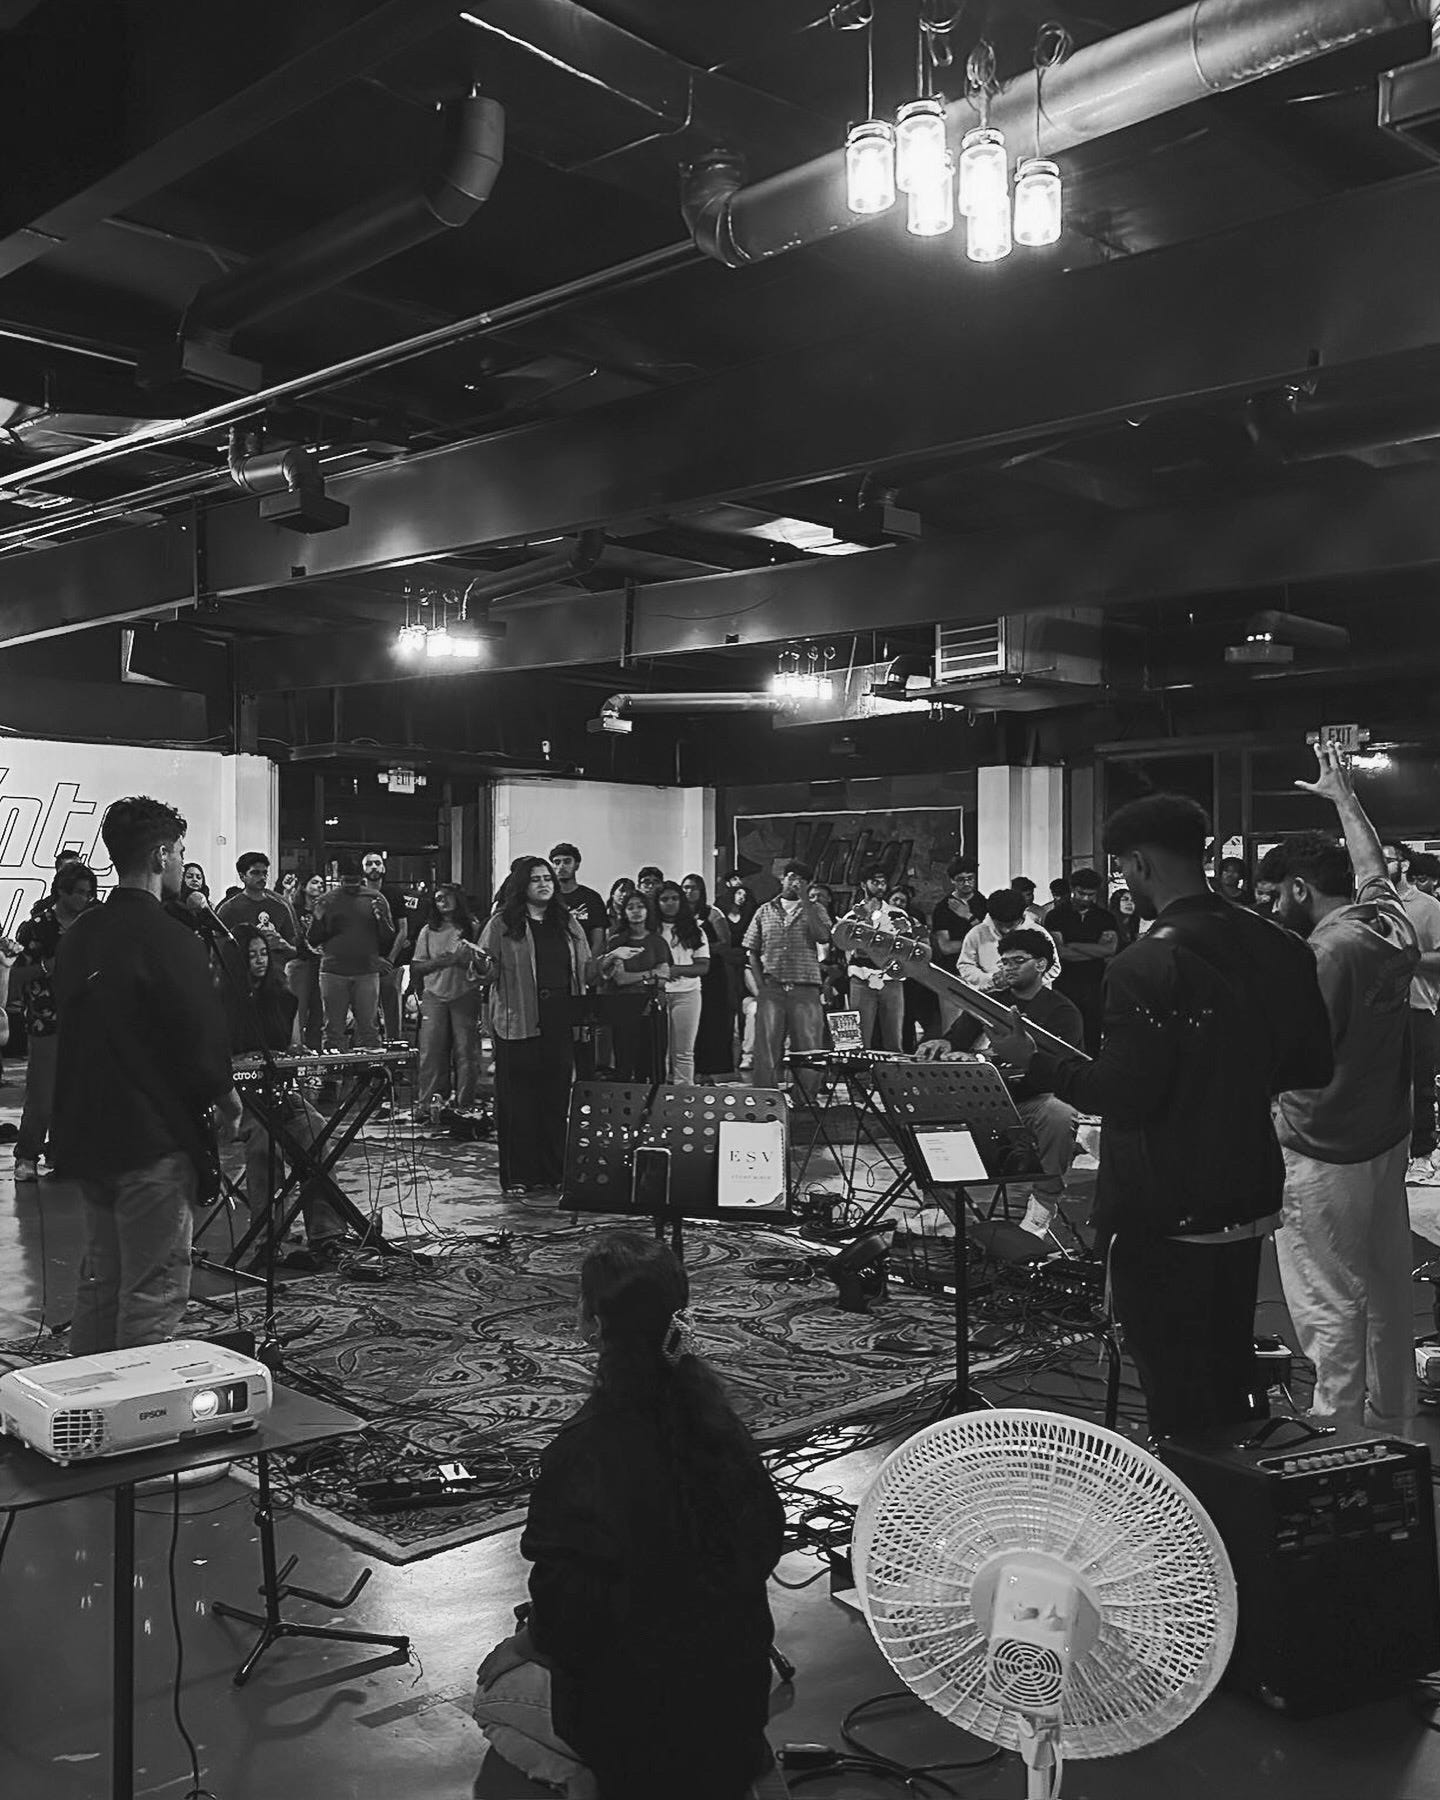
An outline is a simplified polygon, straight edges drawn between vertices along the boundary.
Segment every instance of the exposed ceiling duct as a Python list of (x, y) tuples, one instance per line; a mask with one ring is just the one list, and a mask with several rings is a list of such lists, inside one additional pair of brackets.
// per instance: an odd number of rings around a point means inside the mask
[(1388, 388), (1372, 376), (1363, 385), (1335, 383), (1314, 395), (1298, 390), (1255, 397), (1246, 407), (1246, 428), (1260, 452), (1284, 463), (1301, 463), (1339, 457), (1364, 458), (1378, 452), (1440, 439), (1440, 370), (1427, 379), (1411, 365), (1403, 373), (1404, 391)]
[(474, 92), (446, 109), (444, 124), (445, 147), (436, 169), (421, 188), (409, 184), (361, 201), (347, 211), (200, 288), (182, 318), (178, 342), (166, 364), (146, 371), (152, 384), (180, 373), (243, 390), (260, 386), (259, 366), (227, 355), (230, 339), (239, 328), (293, 305), (470, 220), (489, 197), (503, 163), (505, 114), (498, 100)]
[(792, 709), (796, 703), (787, 695), (758, 692), (686, 692), (616, 693), (603, 703), (599, 716), (586, 727), (591, 732), (629, 733), (632, 723), (623, 715), (636, 712), (693, 714), (727, 712), (763, 712), (776, 713)]
[(582, 533), (564, 550), (523, 565), (473, 580), (464, 591), (463, 597), (467, 618), (484, 621), (491, 605), (556, 583), (576, 579), (597, 566), (605, 546), (605, 534), (597, 529)]
[[(1196, 0), (1188, 6), (1074, 52), (1066, 63), (1045, 72), (1041, 113), (1045, 151), (1051, 156), (1374, 37), (1434, 18), (1435, 0)], [(699, 249), (732, 268), (760, 261), (868, 222), (847, 208), (844, 149), (840, 149), (746, 187), (739, 156), (722, 149), (688, 170), (682, 190), (682, 213)], [(1036, 74), (1032, 71), (1010, 83), (991, 103), (989, 124), (1024, 143), (1033, 133), (1037, 107)], [(964, 95), (947, 107), (948, 134), (956, 144), (979, 116)]]

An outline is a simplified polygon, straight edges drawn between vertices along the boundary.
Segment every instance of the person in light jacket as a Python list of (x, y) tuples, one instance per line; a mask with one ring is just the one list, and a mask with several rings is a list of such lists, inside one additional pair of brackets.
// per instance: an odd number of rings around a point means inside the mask
[(586, 936), (559, 893), (553, 870), (542, 856), (520, 856), (513, 861), (498, 898), (496, 911), (483, 929), (475, 962), (478, 974), (491, 980), (488, 1014), (495, 1054), (497, 1135), (501, 1183), (506, 1194), (558, 1191), (562, 1180), (568, 1098), (574, 1071), (574, 997), (583, 993), (594, 971)]

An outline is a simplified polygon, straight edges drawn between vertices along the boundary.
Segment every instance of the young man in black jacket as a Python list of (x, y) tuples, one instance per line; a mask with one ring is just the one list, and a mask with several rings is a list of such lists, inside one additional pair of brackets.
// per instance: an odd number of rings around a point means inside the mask
[(1105, 824), (1104, 839), (1151, 930), (1107, 964), (1103, 995), (1104, 1036), (1100, 1054), (1089, 1065), (1038, 1049), (1016, 1014), (1012, 1033), (991, 1036), (991, 1054), (1081, 1109), (1104, 1118), (1094, 1223), (1108, 1251), (1113, 1302), (1146, 1396), (1151, 1430), (1156, 1437), (1232, 1424), (1264, 1406), (1255, 1392), (1254, 1315), (1262, 1241), (1278, 1224), (1285, 1169), (1271, 1119), (1271, 1099), (1285, 1089), (1324, 1087), (1333, 1071), (1330, 1026), (1312, 955), (1303, 941), (1212, 892), (1202, 863), (1210, 825), (1201, 807), (1180, 796), (1155, 794), (1121, 807)]
[(144, 795), (112, 803), (100, 831), (117, 873), (117, 886), (105, 904), (85, 911), (59, 942), (53, 983), (59, 1019), (56, 1096), (50, 1131), (56, 1172), (77, 1181), (82, 1199), (82, 1251), (71, 1337), (72, 1355), (162, 1342), (175, 1334), (183, 1318), (190, 1287), (191, 1207), (214, 1171), (213, 1114), (233, 1132), (242, 1110), (233, 1085), (223, 1011), (211, 983), (208, 956), (199, 939), (165, 912), (161, 899), (180, 892), (187, 821), (171, 807)]

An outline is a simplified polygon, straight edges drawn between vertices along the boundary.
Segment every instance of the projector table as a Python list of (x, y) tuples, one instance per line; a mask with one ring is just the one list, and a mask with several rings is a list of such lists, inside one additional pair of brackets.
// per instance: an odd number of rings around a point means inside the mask
[(112, 1668), (112, 1800), (132, 1800), (134, 1789), (133, 1732), (134, 1668), (134, 1503), (137, 1484), (195, 1468), (293, 1450), (360, 1431), (363, 1422), (348, 1412), (276, 1385), (272, 1411), (252, 1430), (60, 1467), (16, 1440), (0, 1436), (0, 1512), (26, 1510), (103, 1492), (114, 1494)]

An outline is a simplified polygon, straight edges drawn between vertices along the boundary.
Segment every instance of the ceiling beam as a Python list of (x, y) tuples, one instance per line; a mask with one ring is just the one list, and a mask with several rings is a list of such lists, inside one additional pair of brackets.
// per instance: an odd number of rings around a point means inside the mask
[[(1107, 516), (1065, 529), (979, 534), (759, 570), (658, 584), (636, 590), (627, 643), (623, 595), (557, 601), (509, 618), (507, 636), (484, 666), (499, 671), (659, 657), (1070, 607), (1107, 608), (1165, 597), (1194, 598), (1440, 566), (1440, 467), (1414, 466), (1284, 493), (1232, 494), (1202, 504)], [(311, 641), (255, 642), (235, 647), (235, 680), (243, 693), (431, 677), (430, 669), (397, 663), (390, 638), (362, 631)]]
[[(244, 33), (233, 32), (233, 16), (183, 0), (154, 0), (123, 10), (104, 0), (99, 6), (50, 7), (34, 16), (6, 47), (7, 78), (0, 90), (3, 137), (12, 139), (4, 164), (12, 172), (0, 234), (0, 278), (14, 272), (304, 109), (397, 52), (433, 34), (454, 18), (455, 7), (430, 0), (260, 0), (247, 9)], [(56, 133), (53, 110), (57, 91), (69, 94), (74, 73), (89, 68), (110, 92), (101, 129)], [(156, 107), (169, 94), (182, 96), (183, 116), (162, 118)], [(156, 69), (185, 77), (157, 85)], [(109, 34), (98, 49), (94, 32), (103, 24)], [(59, 152), (48, 166), (42, 153), (47, 145)]]
[[(388, 463), (329, 483), (330, 494), (352, 508), (348, 528), (302, 539), (259, 521), (253, 500), (220, 505), (202, 515), (204, 587), (219, 599), (605, 524), (864, 470), (906, 470), (933, 459), (1095, 429), (1193, 400), (1240, 396), (1302, 380), (1313, 367), (1355, 367), (1440, 346), (1440, 174), (1341, 196), (1291, 216), (1114, 265), (1007, 285), (1002, 267), (939, 317), (882, 316), (861, 343), (827, 344), (567, 418)], [(0, 643), (134, 613), (136, 592), (172, 599), (125, 577), (127, 532), (104, 538), (115, 560), (108, 569), (86, 541), (0, 562)], [(189, 596), (189, 543), (173, 555)], [(184, 522), (152, 529), (183, 534)]]

